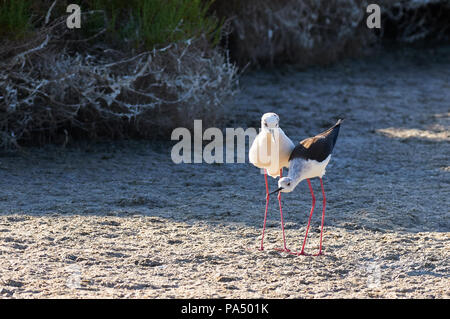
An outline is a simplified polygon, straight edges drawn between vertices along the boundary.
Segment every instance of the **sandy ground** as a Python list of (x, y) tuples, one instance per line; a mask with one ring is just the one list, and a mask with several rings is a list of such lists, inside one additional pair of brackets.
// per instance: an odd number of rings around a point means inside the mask
[[(324, 255), (318, 257), (281, 254), (273, 249), (282, 245), (279, 214), (275, 197), (271, 200), (264, 252), (258, 250), (265, 204), (263, 175), (249, 164), (173, 164), (170, 160), (170, 144), (141, 142), (102, 143), (66, 148), (57, 147), (31, 148), (15, 154), (7, 153), (0, 156), (0, 298), (96, 297), (109, 298), (217, 298), (449, 298), (450, 204), (450, 61), (448, 49), (397, 52), (355, 61), (348, 61), (332, 67), (303, 70), (287, 69), (249, 73), (241, 79), (242, 90), (236, 101), (238, 113), (228, 126), (258, 127), (261, 114), (268, 111), (277, 112), (286, 133), (295, 141), (319, 132), (332, 124), (339, 117), (346, 118), (324, 180), (328, 200), (324, 236)], [(312, 200), (307, 185), (302, 182), (294, 192), (283, 196), (287, 243), (292, 250), (300, 249)], [(318, 200), (306, 252), (317, 253), (322, 198), (318, 180), (312, 181)], [(270, 188), (275, 189), (277, 181), (270, 179)]]

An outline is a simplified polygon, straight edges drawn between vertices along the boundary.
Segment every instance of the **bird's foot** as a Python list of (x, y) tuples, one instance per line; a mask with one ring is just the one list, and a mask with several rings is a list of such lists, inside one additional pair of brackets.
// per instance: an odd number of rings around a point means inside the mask
[(312, 255), (315, 256), (320, 256), (325, 254), (321, 251), (317, 252), (319, 253)]

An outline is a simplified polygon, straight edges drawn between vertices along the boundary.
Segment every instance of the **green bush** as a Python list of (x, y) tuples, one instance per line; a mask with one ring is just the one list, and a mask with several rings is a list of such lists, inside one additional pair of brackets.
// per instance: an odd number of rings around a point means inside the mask
[[(68, 4), (74, 2), (80, 5), (83, 13), (93, 10), (103, 11), (105, 15), (99, 14), (87, 14), (83, 16), (82, 33), (87, 34), (94, 34), (99, 30), (106, 27), (105, 37), (107, 41), (131, 45), (135, 48), (151, 49), (156, 46), (160, 46), (186, 39), (195, 38), (201, 36), (207, 36), (210, 43), (214, 44), (218, 42), (220, 34), (220, 22), (215, 16), (207, 13), (214, 0), (109, 0), (76, 1), (59, 1), (52, 12), (52, 17), (66, 15), (65, 10)], [(51, 1), (45, 0), (0, 0), (0, 37), (4, 37), (16, 39), (25, 35), (27, 31), (32, 31), (40, 27), (52, 3)]]
[(29, 9), (30, 7), (30, 0), (0, 0), (0, 37), (7, 36), (12, 38), (17, 39), (24, 36), (29, 27), (30, 21)]
[(95, 0), (93, 8), (97, 10), (104, 10), (108, 18), (107, 27), (109, 36), (119, 35), (121, 39), (131, 41), (135, 46), (150, 49), (158, 45), (163, 45), (191, 38), (195, 38), (201, 35), (205, 35), (210, 36), (211, 43), (217, 43), (220, 32), (220, 24), (217, 18), (207, 13), (212, 1), (205, 2), (201, 0), (131, 0), (127, 1), (121, 0), (110, 1), (106, 0)]
[(167, 1), (151, 0), (137, 1), (133, 14), (137, 15), (139, 34), (137, 38), (143, 40), (146, 47), (151, 47), (157, 44), (177, 42), (182, 39), (197, 37), (201, 34), (211, 34), (217, 31), (218, 24), (216, 19), (212, 16), (208, 16), (207, 11), (211, 2), (205, 4), (200, 0), (171, 0)]

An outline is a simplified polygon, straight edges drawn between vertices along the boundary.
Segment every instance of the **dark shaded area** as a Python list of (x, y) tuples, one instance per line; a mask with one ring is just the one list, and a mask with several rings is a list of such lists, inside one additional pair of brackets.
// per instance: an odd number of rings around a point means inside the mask
[(444, 44), (450, 42), (450, 4), (447, 0), (437, 3), (429, 3), (414, 9), (402, 8), (397, 6), (393, 6), (389, 14), (385, 12), (382, 15), (383, 29), (380, 36), (384, 40), (389, 42), (412, 43), (423, 45), (430, 45)]
[(260, 67), (275, 66), (286, 64), (293, 64), (304, 67), (334, 63), (343, 59), (373, 54), (375, 48), (383, 48), (386, 44), (388, 49), (394, 44), (401, 46), (420, 46), (441, 45), (450, 42), (450, 3), (446, 1), (413, 2), (409, 1), (380, 1), (382, 29), (368, 29), (366, 23), (367, 17), (366, 8), (370, 1), (304, 1), (298, 0), (276, 1), (260, 1), (257, 7), (250, 1), (223, 1), (217, 0), (212, 7), (218, 16), (226, 20), (227, 36), (222, 39), (222, 46), (230, 50), (231, 57), (240, 66)]

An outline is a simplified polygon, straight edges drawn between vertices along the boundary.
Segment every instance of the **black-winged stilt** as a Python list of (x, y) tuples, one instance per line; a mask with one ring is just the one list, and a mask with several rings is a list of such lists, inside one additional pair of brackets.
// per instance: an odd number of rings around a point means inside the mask
[(279, 188), (269, 194), (293, 191), (302, 180), (306, 179), (312, 196), (312, 205), (305, 236), (301, 250), (297, 255), (303, 255), (311, 220), (313, 214), (315, 203), (315, 198), (310, 180), (312, 178), (319, 177), (323, 196), (323, 206), (319, 250), (318, 256), (322, 254), (322, 240), (324, 220), (325, 216), (326, 198), (323, 185), (322, 177), (324, 176), (326, 167), (328, 164), (339, 133), (340, 125), (342, 121), (340, 118), (334, 126), (323, 132), (313, 137), (302, 140), (293, 150), (289, 158), (289, 172), (287, 177), (280, 178), (278, 182)]
[[(256, 137), (249, 151), (249, 161), (258, 168), (264, 169), (264, 173), (266, 189), (266, 202), (263, 228), (262, 233), (261, 245), (260, 249), (263, 250), (264, 235), (266, 224), (269, 199), (269, 191), (267, 178), (267, 174), (275, 178), (278, 176), (282, 177), (282, 173), (283, 167), (289, 167), (289, 158), (294, 148), (294, 144), (285, 134), (279, 126), (279, 118), (277, 114), (273, 113), (265, 113), (261, 119), (261, 131)], [(284, 245), (282, 251), (289, 251), (286, 247), (281, 199), (281, 193), (279, 193), (278, 197)]]

